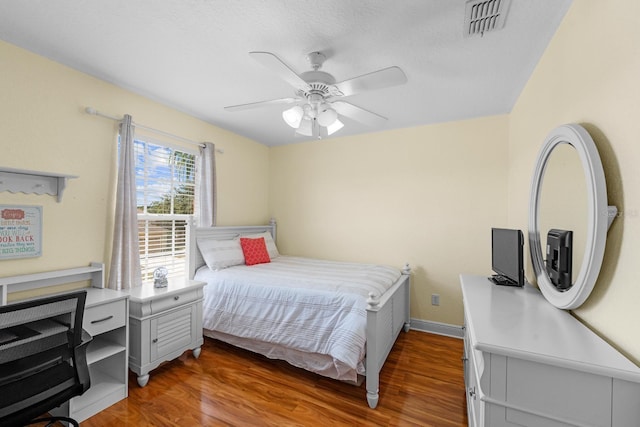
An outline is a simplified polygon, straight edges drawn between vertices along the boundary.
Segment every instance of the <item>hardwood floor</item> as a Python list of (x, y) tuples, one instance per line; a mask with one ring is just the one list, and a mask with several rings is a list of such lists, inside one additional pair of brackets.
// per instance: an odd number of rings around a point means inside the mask
[(367, 407), (365, 386), (356, 386), (324, 378), (293, 367), (284, 362), (276, 361), (206, 338), (200, 358), (195, 360), (189, 352), (151, 372), (151, 379), (146, 387), (140, 389), (133, 373), (129, 375), (129, 397), (82, 423), (82, 427), (125, 426), (325, 426), (466, 426), (467, 422), (462, 363), (462, 340), (414, 331), (401, 334), (381, 373), (380, 400), (377, 409)]

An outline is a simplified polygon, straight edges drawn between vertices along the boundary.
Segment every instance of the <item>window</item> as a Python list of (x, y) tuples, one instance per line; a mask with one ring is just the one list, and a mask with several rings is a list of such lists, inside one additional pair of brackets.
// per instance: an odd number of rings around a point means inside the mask
[(152, 279), (153, 271), (160, 266), (167, 267), (170, 276), (185, 275), (186, 240), (186, 230), (187, 222), (194, 212), (195, 172), (195, 154), (179, 150), (157, 141), (136, 137), (134, 142), (136, 159), (136, 180), (140, 257), (143, 281)]

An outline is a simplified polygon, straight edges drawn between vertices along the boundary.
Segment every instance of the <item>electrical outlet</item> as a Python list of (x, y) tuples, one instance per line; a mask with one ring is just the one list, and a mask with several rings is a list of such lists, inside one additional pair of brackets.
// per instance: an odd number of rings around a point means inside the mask
[(431, 304), (435, 306), (439, 306), (440, 304), (440, 295), (438, 294), (432, 294), (431, 299)]

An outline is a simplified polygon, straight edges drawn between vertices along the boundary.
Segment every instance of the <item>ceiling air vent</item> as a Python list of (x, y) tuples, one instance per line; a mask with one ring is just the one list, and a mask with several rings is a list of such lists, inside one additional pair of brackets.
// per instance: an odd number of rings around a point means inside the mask
[(511, 0), (470, 0), (466, 2), (465, 19), (465, 27), (464, 32), (466, 37), (477, 35), (481, 36), (486, 32), (495, 31), (503, 28)]

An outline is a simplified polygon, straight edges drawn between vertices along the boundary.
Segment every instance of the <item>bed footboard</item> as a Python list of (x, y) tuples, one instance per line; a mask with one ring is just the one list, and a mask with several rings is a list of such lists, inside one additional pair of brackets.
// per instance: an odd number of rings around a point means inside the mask
[(410, 327), (410, 269), (408, 263), (404, 268), (401, 276), (391, 289), (381, 297), (371, 294), (367, 302), (366, 359), (366, 385), (368, 405), (373, 409), (377, 406), (379, 398), (379, 375), (382, 367), (401, 330), (408, 331)]

